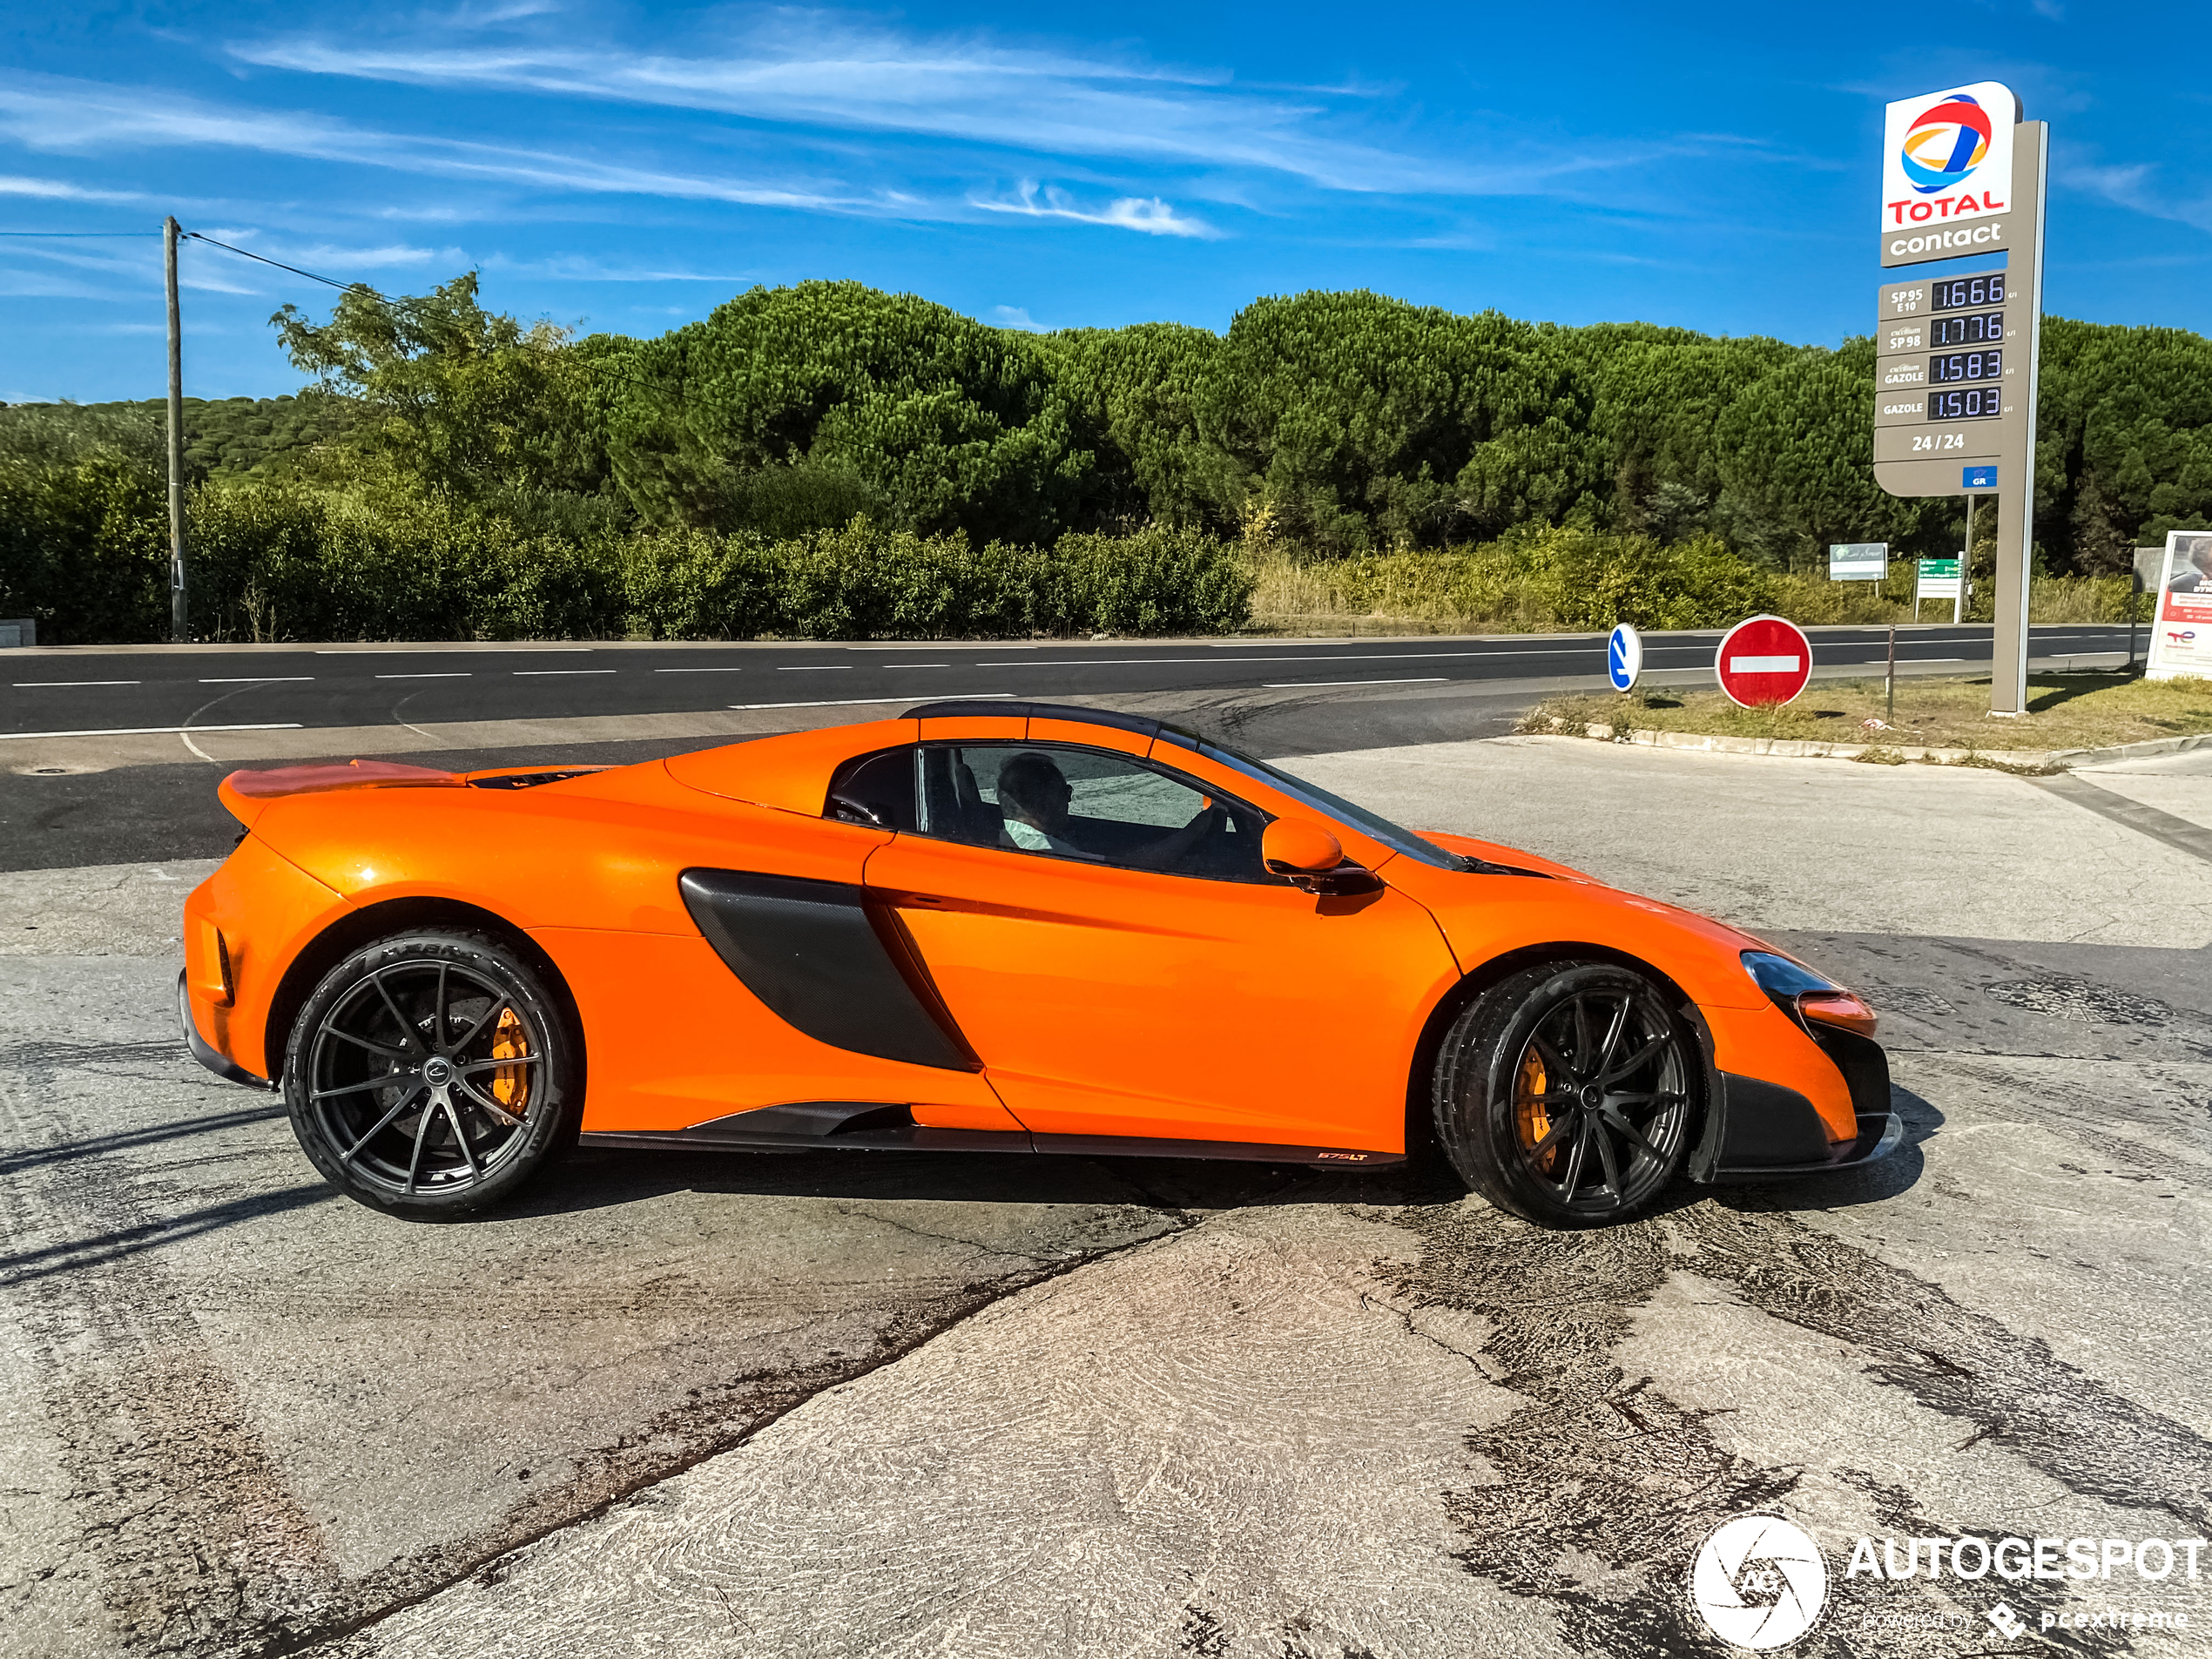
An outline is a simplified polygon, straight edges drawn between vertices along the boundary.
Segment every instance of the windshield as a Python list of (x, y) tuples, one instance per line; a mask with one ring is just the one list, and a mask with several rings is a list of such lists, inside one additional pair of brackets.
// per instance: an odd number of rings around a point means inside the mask
[(1266, 784), (1323, 813), (1339, 819), (1398, 853), (1423, 864), (1440, 868), (1467, 869), (1468, 861), (1368, 809), (1266, 763), (1162, 723), (1160, 735)]

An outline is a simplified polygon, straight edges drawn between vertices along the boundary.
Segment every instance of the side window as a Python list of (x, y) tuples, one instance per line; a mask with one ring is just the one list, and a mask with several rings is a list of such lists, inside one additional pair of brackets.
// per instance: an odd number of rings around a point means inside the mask
[(832, 777), (823, 814), (827, 818), (898, 831), (912, 831), (915, 826), (915, 749), (907, 746), (852, 758), (842, 763)]
[(1054, 745), (925, 745), (921, 752), (917, 829), (926, 835), (1065, 859), (1219, 880), (1271, 881), (1261, 865), (1258, 843), (1266, 819), (1253, 808), (1162, 768), (1105, 752)]

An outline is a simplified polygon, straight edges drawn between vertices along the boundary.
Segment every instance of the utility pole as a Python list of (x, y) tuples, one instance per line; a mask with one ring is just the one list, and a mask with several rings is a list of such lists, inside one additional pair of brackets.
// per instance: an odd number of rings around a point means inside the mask
[(181, 335), (178, 266), (179, 224), (172, 215), (164, 219), (168, 358), (167, 427), (168, 490), (172, 550), (172, 639), (176, 643), (187, 643), (189, 635), (185, 559)]

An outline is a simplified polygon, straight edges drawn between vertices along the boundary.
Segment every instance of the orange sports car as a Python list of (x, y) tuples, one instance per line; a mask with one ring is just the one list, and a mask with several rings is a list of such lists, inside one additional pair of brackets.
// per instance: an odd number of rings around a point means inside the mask
[(301, 1147), (332, 1184), (363, 1202), (408, 1216), (462, 1213), (504, 1197), (568, 1146), (988, 1150), (1380, 1166), (1433, 1145), (1474, 1189), (1530, 1221), (1562, 1228), (1615, 1221), (1648, 1208), (1680, 1173), (1703, 1182), (1831, 1170), (1884, 1156), (1901, 1137), (1871, 1012), (1856, 995), (1749, 935), (1527, 853), (1455, 835), (1412, 833), (1275, 767), (1156, 720), (1091, 709), (986, 700), (924, 705), (895, 719), (768, 737), (628, 767), (453, 772), (375, 762), (233, 773), (219, 792), (246, 833), (187, 903), (179, 1014), (194, 1055), (228, 1079), (283, 1089)]

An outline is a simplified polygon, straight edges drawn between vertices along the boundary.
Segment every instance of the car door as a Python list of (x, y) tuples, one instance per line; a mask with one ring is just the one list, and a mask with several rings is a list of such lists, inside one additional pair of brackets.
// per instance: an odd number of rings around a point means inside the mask
[[(1151, 759), (1149, 736), (1082, 728), (1084, 742), (1032, 741), (1010, 732), (923, 742), (913, 754), (915, 821), (870, 856), (863, 879), (900, 917), (932, 981), (1012, 1113), (1036, 1136), (1130, 1137), (1398, 1151), (1403, 1145), (1407, 1069), (1424, 1011), (1457, 968), (1430, 913), (1387, 885), (1354, 897), (1319, 898), (1264, 873), (1257, 845), (1269, 813), (1183, 767)], [(1023, 824), (1014, 798), (1024, 773), (1033, 793), (1048, 769), (1061, 775), (1069, 808), (1056, 827)], [(1216, 828), (1191, 837), (1191, 821), (1211, 812)]]

